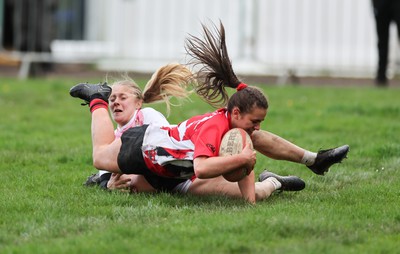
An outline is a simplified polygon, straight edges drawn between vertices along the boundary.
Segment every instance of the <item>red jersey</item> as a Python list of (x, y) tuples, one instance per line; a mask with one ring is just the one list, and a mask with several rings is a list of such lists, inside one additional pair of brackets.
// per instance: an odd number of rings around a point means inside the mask
[[(230, 123), (229, 114), (225, 109), (221, 109), (214, 112), (192, 117), (176, 126), (165, 126), (149, 125), (144, 136), (142, 149), (145, 162), (148, 168), (155, 173), (162, 176), (178, 178), (189, 178), (194, 174), (193, 169), (193, 159), (200, 156), (204, 156), (211, 157), (218, 156), (219, 149), (222, 137), (230, 128)], [(169, 165), (180, 169), (175, 171), (170, 169)]]

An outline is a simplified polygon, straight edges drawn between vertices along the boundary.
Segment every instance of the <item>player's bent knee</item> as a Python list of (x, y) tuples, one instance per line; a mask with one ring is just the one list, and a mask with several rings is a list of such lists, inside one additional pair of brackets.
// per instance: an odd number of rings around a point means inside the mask
[(93, 152), (92, 158), (93, 162), (93, 166), (97, 169), (102, 170), (110, 170), (107, 167), (107, 162), (106, 164), (105, 158), (107, 158), (108, 157), (104, 157), (101, 153), (97, 152)]

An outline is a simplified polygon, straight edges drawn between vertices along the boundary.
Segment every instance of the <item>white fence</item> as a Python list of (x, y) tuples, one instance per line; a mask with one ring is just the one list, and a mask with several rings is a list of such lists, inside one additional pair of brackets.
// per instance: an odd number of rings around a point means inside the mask
[[(281, 75), (291, 69), (296, 71), (299, 76), (308, 75), (323, 75), (357, 77), (373, 77), (377, 60), (375, 27), (370, 0), (87, 0), (86, 31), (87, 41), (82, 43), (90, 46), (90, 41), (101, 41), (105, 48), (99, 49), (99, 68), (109, 70), (145, 71), (151, 72), (163, 64), (170, 62), (185, 62), (184, 39), (188, 34), (201, 35), (201, 22), (209, 23), (222, 21), (226, 28), (228, 49), (233, 62), (234, 68), (238, 73), (255, 74)], [(391, 43), (389, 73), (394, 74), (399, 51), (394, 28), (391, 34)], [(75, 48), (59, 42), (54, 55), (66, 53), (73, 57)], [(82, 52), (75, 51), (82, 56)]]

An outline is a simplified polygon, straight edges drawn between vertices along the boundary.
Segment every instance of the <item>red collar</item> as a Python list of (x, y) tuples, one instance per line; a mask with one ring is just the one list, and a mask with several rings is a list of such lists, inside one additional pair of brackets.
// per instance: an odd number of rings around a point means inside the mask
[(231, 126), (231, 114), (232, 113), (228, 112), (227, 108), (221, 108), (216, 111), (223, 113), (224, 113), (228, 121), (228, 123), (229, 129), (233, 128)]

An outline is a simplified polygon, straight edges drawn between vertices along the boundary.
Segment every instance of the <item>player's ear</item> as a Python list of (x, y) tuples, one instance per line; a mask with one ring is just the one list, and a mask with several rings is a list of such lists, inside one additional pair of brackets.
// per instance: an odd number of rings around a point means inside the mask
[(239, 117), (241, 113), (238, 107), (234, 107), (231, 113), (231, 117), (236, 120), (240, 118)]
[(137, 108), (135, 109), (140, 109), (142, 107), (143, 101), (144, 100), (137, 100), (136, 103), (135, 107)]

